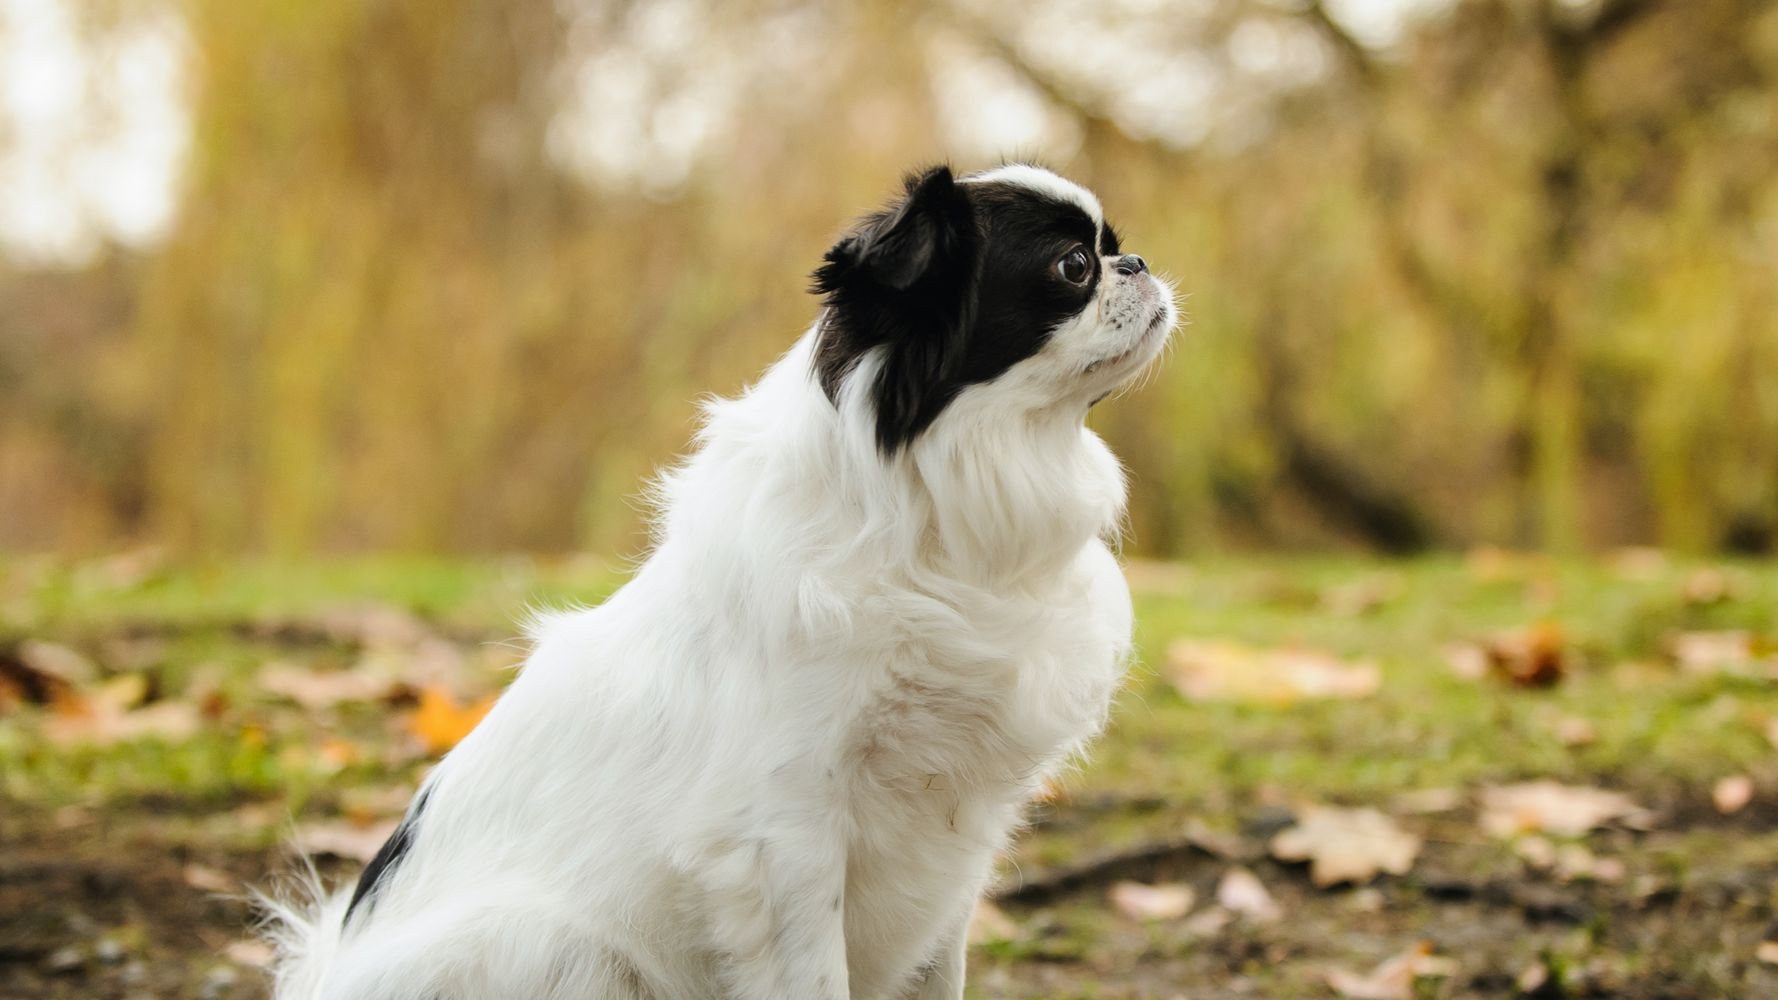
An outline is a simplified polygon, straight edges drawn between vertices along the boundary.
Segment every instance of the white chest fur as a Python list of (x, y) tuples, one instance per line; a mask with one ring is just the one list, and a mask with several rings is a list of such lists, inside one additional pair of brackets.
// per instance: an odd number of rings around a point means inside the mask
[[(935, 936), (951, 933), (966, 916), (1030, 796), (1100, 727), (1126, 660), (1129, 632), (1128, 593), (1110, 553), (1094, 541), (1042, 598), (1001, 599), (978, 611), (983, 627), (945, 641), (941, 621), (928, 632), (911, 623), (900, 642), (886, 646), (880, 682), (849, 729), (843, 760), (849, 768), (847, 807), (850, 823), (845, 919), (854, 996), (884, 995), (933, 952)], [(999, 650), (998, 655), (979, 659), (982, 649)]]

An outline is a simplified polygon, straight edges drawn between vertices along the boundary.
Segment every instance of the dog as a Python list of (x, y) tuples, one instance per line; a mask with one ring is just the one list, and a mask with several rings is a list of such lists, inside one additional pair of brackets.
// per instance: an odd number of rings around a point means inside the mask
[(1162, 351), (1177, 320), (1171, 287), (1121, 245), (1093, 193), (1047, 170), (1018, 163), (959, 177), (944, 165), (911, 176), (892, 205), (861, 220), (827, 252), (813, 279), (823, 305), (813, 326), (741, 397), (709, 403), (693, 454), (656, 484), (653, 552), (621, 589), (599, 607), (538, 616), (527, 665), (483, 721), (425, 779), (402, 822), (352, 888), (305, 903), (270, 904), (278, 1000), (957, 1000), (964, 992), (967, 923), (1028, 800), (1100, 731), (1130, 654), (1131, 600), (1113, 551), (1126, 493), (1121, 465), (1083, 422), (1092, 405), (1132, 382)]

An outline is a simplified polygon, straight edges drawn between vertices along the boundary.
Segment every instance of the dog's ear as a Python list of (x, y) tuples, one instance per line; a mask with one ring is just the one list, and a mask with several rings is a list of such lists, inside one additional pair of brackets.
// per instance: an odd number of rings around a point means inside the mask
[(907, 291), (930, 275), (952, 274), (968, 244), (973, 230), (970, 202), (958, 187), (949, 167), (941, 165), (905, 178), (905, 196), (891, 208), (868, 217), (827, 251), (814, 276), (814, 291), (829, 297), (863, 281), (888, 291)]
[(918, 435), (958, 391), (957, 372), (971, 314), (970, 297), (978, 241), (973, 204), (948, 167), (939, 166), (907, 178), (905, 196), (892, 207), (866, 218), (829, 250), (814, 276), (814, 291), (824, 296), (828, 310), (822, 321), (814, 361), (814, 372), (827, 396), (837, 404), (844, 379), (869, 350), (882, 348), (882, 362), (871, 390), (878, 444), (889, 455)]

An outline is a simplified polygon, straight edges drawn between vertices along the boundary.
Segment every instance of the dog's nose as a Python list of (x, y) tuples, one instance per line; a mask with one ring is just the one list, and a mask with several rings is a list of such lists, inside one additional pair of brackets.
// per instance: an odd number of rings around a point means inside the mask
[(1127, 254), (1118, 258), (1113, 267), (1120, 273), (1127, 276), (1145, 272), (1148, 270), (1145, 260), (1137, 254)]

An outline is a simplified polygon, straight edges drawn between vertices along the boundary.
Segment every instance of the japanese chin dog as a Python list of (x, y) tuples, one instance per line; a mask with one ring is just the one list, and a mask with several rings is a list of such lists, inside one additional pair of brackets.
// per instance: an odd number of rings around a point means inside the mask
[(1122, 246), (1092, 193), (1044, 169), (1014, 164), (959, 178), (942, 166), (910, 178), (901, 197), (838, 240), (813, 276), (824, 305), (812, 327), (741, 397), (710, 404), (693, 454), (659, 481), (655, 547), (633, 578), (601, 606), (540, 617), (527, 665), (482, 723), (427, 776), (400, 825), (352, 888), (307, 904), (273, 905), (276, 996), (282, 1000), (957, 1000), (964, 991), (967, 922), (1033, 792), (1100, 730), (1130, 650), (1131, 600), (1111, 548), (1126, 496), (1120, 464), (1083, 422), (1091, 406), (1130, 381), (1160, 353), (1176, 320), (1171, 289)]

